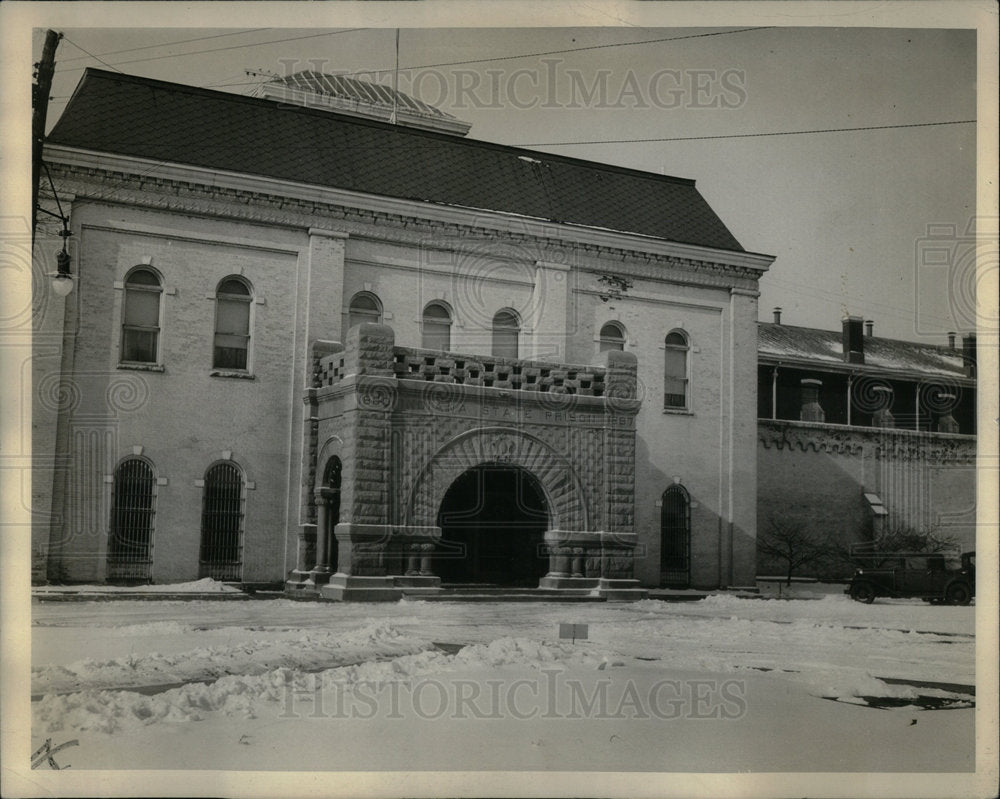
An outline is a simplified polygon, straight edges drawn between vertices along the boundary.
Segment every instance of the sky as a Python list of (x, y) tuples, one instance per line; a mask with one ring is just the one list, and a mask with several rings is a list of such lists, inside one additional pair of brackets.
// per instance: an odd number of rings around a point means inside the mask
[[(874, 320), (876, 335), (945, 345), (947, 331), (968, 332), (974, 327), (974, 227), (976, 199), (976, 31), (970, 30), (883, 28), (682, 27), (400, 28), (398, 88), (472, 124), (470, 137), (691, 179), (746, 250), (777, 256), (761, 283), (760, 318), (770, 322), (773, 306), (783, 307), (783, 323), (837, 330), (845, 313)], [(307, 28), (63, 28), (47, 119), (51, 128), (87, 66), (243, 94), (253, 94), (268, 77), (305, 69), (354, 74), (392, 86), (397, 32), (382, 20), (379, 27)], [(32, 43), (35, 60), (40, 55), (44, 29), (35, 29)]]

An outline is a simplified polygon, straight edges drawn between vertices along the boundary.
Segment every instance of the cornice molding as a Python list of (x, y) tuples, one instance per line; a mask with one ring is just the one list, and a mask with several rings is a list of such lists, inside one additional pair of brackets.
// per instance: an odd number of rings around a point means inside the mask
[(881, 428), (869, 428), (788, 421), (758, 420), (758, 442), (766, 449), (808, 451), (853, 456), (870, 455), (880, 459), (907, 460), (927, 460), (952, 464), (962, 463), (973, 464), (976, 460), (977, 444), (976, 437), (972, 436)]
[[(72, 174), (111, 178), (127, 184), (138, 179), (139, 187), (182, 188), (189, 195), (200, 189), (209, 196), (234, 198), (246, 205), (265, 206), (323, 215), (320, 219), (330, 219), (330, 210), (339, 209), (366, 212), (370, 218), (395, 221), (403, 226), (417, 224), (432, 228), (451, 227), (465, 232), (474, 229), (577, 246), (597, 248), (629, 257), (710, 264), (726, 269), (732, 276), (758, 278), (774, 260), (773, 256), (725, 250), (666, 241), (646, 236), (589, 228), (494, 211), (404, 200), (312, 185), (97, 152), (49, 144), (44, 147), (47, 164), (63, 166)], [(323, 222), (314, 220), (305, 227), (324, 227)], [(271, 222), (289, 224), (272, 216)], [(290, 224), (303, 226), (301, 218)]]

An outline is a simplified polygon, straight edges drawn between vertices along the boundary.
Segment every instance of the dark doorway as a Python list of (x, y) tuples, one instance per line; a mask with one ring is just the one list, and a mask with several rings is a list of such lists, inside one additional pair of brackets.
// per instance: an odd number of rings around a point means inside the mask
[(661, 587), (686, 588), (690, 586), (690, 499), (686, 490), (681, 485), (672, 485), (662, 494), (661, 509), (661, 542), (660, 583)]
[(506, 586), (535, 587), (548, 570), (548, 560), (543, 547), (543, 536), (548, 526), (548, 515), (543, 492), (536, 480), (524, 469), (497, 464), (484, 464), (464, 472), (450, 487), (443, 499), (438, 518), (443, 535), (435, 559), (435, 573), (446, 583), (486, 583)]

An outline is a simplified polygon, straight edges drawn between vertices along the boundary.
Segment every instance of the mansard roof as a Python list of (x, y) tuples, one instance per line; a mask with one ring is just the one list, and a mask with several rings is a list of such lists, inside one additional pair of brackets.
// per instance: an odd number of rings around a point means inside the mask
[(514, 214), (542, 220), (643, 235), (685, 244), (742, 252), (743, 248), (697, 190), (693, 181), (348, 116), (332, 112), (88, 68), (48, 139), (50, 143), (94, 151), (278, 179), (395, 198)]
[(838, 370), (847, 369), (854, 371), (882, 370), (961, 379), (965, 376), (962, 351), (948, 347), (870, 336), (863, 337), (865, 363), (861, 364), (846, 363), (843, 356), (842, 332), (780, 324), (760, 322), (758, 326), (758, 355), (761, 362), (770, 363), (782, 361), (801, 363), (807, 362), (817, 369), (829, 368)]

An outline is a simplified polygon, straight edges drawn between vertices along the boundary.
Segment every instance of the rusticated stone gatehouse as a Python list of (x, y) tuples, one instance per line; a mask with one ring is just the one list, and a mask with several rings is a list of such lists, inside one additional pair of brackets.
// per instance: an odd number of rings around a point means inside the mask
[[(308, 592), (335, 599), (387, 599), (439, 589), (439, 569), (460, 580), (487, 577), (503, 584), (522, 584), (615, 598), (644, 595), (634, 577), (635, 416), (637, 412), (635, 355), (613, 350), (602, 353), (598, 363), (584, 366), (396, 347), (391, 327), (364, 323), (349, 332), (346, 346), (323, 342), (314, 348), (317, 367), (313, 386), (305, 392), (309, 410), (308, 477), (337, 475), (337, 486), (306, 481), (303, 504), (310, 516), (300, 535), (297, 567), (286, 587), (294, 593)], [(506, 517), (464, 524), (452, 525), (449, 516), (469, 516), (461, 500), (482, 504), (490, 486), (507, 482), (515, 487), (502, 501), (508, 505)], [(497, 547), (483, 537), (496, 527), (508, 527), (505, 543)], [(454, 498), (454, 488), (480, 471), (485, 477)], [(458, 527), (450, 541), (448, 527)]]

